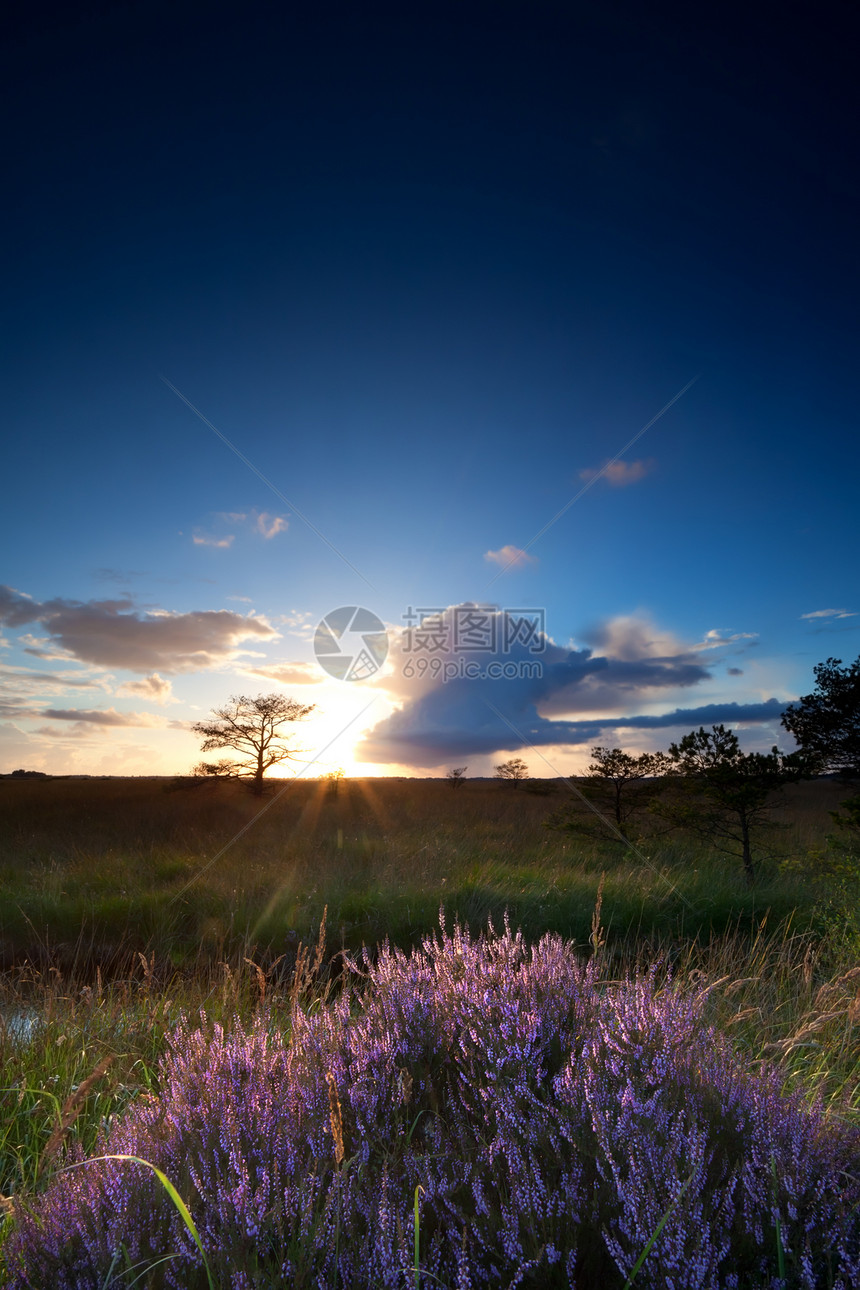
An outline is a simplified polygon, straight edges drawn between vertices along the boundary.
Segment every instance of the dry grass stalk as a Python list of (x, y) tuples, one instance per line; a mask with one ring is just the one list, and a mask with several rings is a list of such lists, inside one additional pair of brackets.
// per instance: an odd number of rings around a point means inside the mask
[(265, 1001), (268, 983), (269, 978), (279, 964), (285, 956), (282, 954), (273, 962), (267, 972), (263, 969), (251, 958), (245, 957), (244, 961), (252, 967), (256, 974), (256, 978), (259, 995), (259, 1001), (261, 1004)]
[(39, 1158), (36, 1171), (36, 1178), (40, 1177), (45, 1165), (56, 1156), (79, 1115), (87, 1096), (92, 1088), (104, 1075), (114, 1060), (113, 1054), (108, 1054), (96, 1066), (89, 1076), (79, 1084), (66, 1101), (61, 1111), (60, 1120), (48, 1140)]
[[(296, 1007), (301, 996), (305, 994), (314, 983), (319, 975), (325, 957), (326, 947), (326, 922), (328, 905), (323, 910), (316, 946), (312, 958), (309, 949), (300, 943), (297, 951), (296, 962), (290, 992), (290, 1006)], [(323, 997), (328, 992), (324, 990)]]
[(327, 1078), (329, 1093), (330, 1122), (334, 1143), (336, 1164), (340, 1165), (345, 1155), (343, 1133), (342, 1112), (335, 1079), (332, 1073), (328, 1071)]
[(590, 941), (594, 955), (597, 956), (606, 943), (605, 930), (600, 924), (601, 913), (605, 880), (605, 870), (601, 875), (597, 891), (595, 905), (592, 917)]
[(138, 958), (142, 965), (144, 976), (145, 989), (148, 994), (151, 991), (154, 983), (154, 969), (155, 957), (154, 950), (149, 961), (142, 952), (138, 951)]

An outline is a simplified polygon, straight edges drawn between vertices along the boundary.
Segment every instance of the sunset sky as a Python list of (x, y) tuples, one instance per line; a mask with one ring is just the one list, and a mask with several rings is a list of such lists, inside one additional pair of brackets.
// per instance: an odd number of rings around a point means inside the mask
[[(812, 688), (816, 662), (859, 655), (857, 361), (858, 237), (857, 104), (848, 6), (739, 8), (601, 3), (232, 4), (147, 1), (26, 8), (4, 46), (2, 76), (7, 132), (2, 331), (4, 449), (0, 584), (0, 771), (173, 775), (200, 759), (190, 726), (235, 693), (277, 692), (318, 707), (294, 733), (309, 774), (437, 774), (459, 764), (478, 776), (516, 754), (539, 776), (581, 770), (593, 744), (658, 749), (700, 724), (731, 724), (746, 750), (792, 745), (778, 723), (784, 705)], [(337, 680), (321, 665), (319, 624), (340, 607), (363, 607), (387, 629), (386, 661), (362, 679)]]

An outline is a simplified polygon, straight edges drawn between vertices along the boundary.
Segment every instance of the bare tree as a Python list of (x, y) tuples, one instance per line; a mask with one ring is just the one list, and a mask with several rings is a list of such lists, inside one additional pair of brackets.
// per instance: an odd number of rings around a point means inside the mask
[(465, 773), (468, 768), (467, 766), (453, 768), (448, 771), (446, 777), (452, 788), (456, 789), (465, 782)]
[(514, 758), (495, 767), (495, 778), (513, 782), (514, 788), (518, 788), (520, 782), (529, 778), (529, 771), (525, 762), (519, 758)]
[(303, 705), (292, 699), (276, 694), (253, 697), (232, 695), (222, 708), (213, 710), (215, 721), (193, 723), (192, 730), (203, 738), (202, 753), (228, 748), (238, 755), (232, 759), (223, 759), (216, 764), (203, 762), (195, 768), (195, 774), (217, 776), (251, 781), (253, 794), (262, 795), (264, 776), (272, 767), (296, 756), (296, 751), (286, 746), (282, 728), (285, 723), (300, 720), (314, 710), (315, 705)]

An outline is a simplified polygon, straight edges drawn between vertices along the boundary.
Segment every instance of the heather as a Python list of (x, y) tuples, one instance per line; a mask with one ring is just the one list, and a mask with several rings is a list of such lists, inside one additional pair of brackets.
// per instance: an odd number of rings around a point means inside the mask
[(188, 1203), (209, 1267), (151, 1170), (127, 1161), (70, 1159), (38, 1200), (24, 1206), (6, 1249), (10, 1286), (105, 1287), (127, 1285), (136, 1275), (152, 1286), (299, 1286), (624, 1285), (655, 1231), (663, 1224), (635, 1279), (641, 1286), (854, 1286), (860, 1276), (860, 1184), (855, 1171), (860, 1135), (782, 1091), (782, 1078), (774, 1069), (750, 1070), (707, 1020), (709, 986), (683, 987), (657, 970), (610, 982), (554, 934), (531, 946), (508, 929), (498, 935), (441, 934), (409, 954), (389, 947), (347, 965), (354, 984), (310, 1008), (295, 997), (287, 1031), (263, 1005), (250, 1022), (214, 1023), (204, 1013), (182, 1017), (170, 1033), (155, 1093), (139, 1098), (100, 1135), (91, 1154), (140, 1156), (165, 1172)]

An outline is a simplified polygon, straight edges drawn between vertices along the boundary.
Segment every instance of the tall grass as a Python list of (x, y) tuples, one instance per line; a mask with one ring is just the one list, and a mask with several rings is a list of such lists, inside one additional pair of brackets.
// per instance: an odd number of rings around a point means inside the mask
[(760, 860), (760, 882), (745, 892), (733, 860), (683, 838), (645, 842), (637, 855), (613, 843), (580, 842), (543, 826), (559, 799), (491, 783), (469, 782), (453, 793), (443, 781), (370, 781), (342, 784), (336, 797), (326, 784), (297, 782), (213, 864), (211, 860), (257, 815), (259, 802), (232, 786), (189, 792), (165, 792), (160, 781), (71, 781), (0, 782), (0, 957), (7, 965), (23, 959), (76, 971), (86, 964), (116, 971), (129, 950), (142, 950), (180, 969), (218, 960), (248, 942), (274, 957), (312, 935), (327, 904), (333, 947), (355, 949), (388, 937), (401, 945), (414, 944), (434, 927), (440, 901), (464, 921), (478, 926), (505, 912), (532, 937), (548, 930), (585, 942), (600, 875), (605, 872), (605, 922), (610, 945), (634, 938), (689, 940), (756, 926), (766, 912), (773, 925), (792, 914), (796, 926), (814, 925), (821, 896), (801, 866), (792, 873), (779, 868), (780, 856), (801, 857), (822, 842), (838, 793), (829, 782), (804, 786), (787, 801), (774, 855)]

